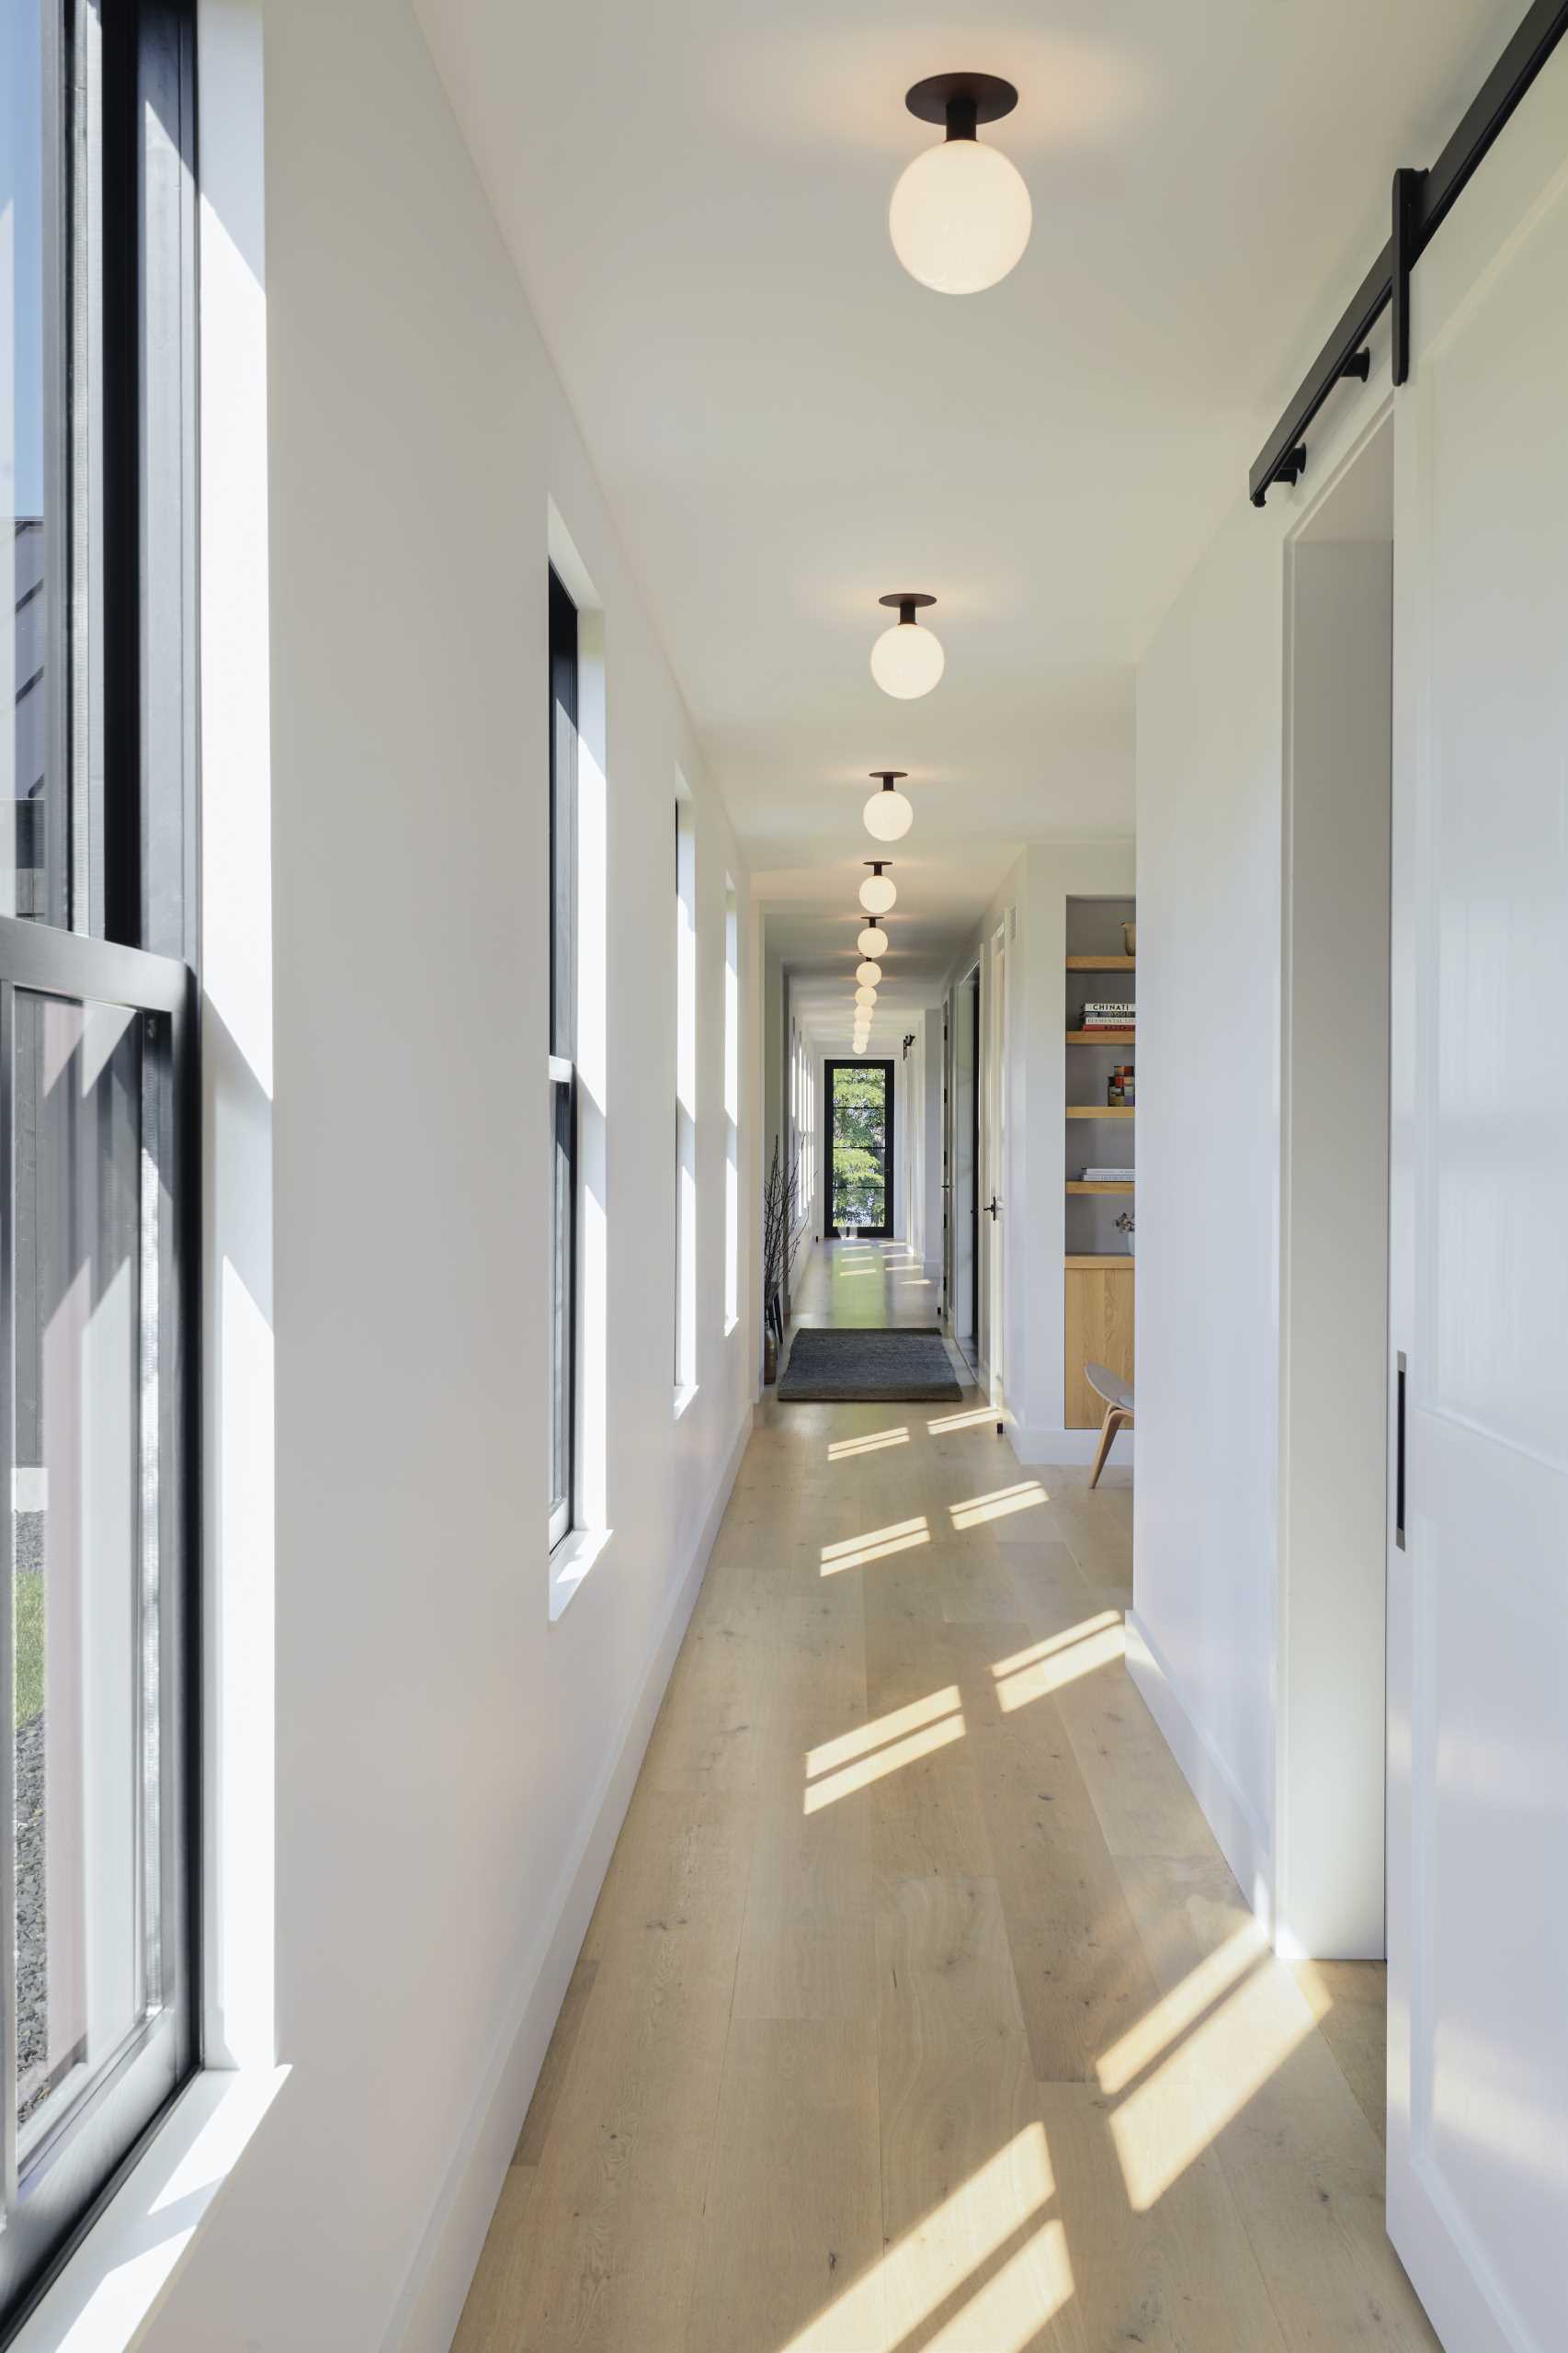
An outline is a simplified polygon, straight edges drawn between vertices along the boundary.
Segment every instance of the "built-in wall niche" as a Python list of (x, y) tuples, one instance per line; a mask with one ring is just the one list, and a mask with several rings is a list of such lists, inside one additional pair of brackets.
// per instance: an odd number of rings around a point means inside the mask
[[(1132, 1379), (1133, 1236), (1117, 1227), (1117, 1219), (1134, 1212), (1136, 1107), (1136, 901), (1124, 898), (1069, 898), (1066, 903), (1064, 995), (1065, 1126), (1063, 1234), (1067, 1292), (1066, 1347), (1066, 1418), (1069, 1427), (1090, 1427), (1099, 1419), (1100, 1405), (1083, 1380), (1084, 1360), (1100, 1361), (1130, 1382)], [(1131, 1097), (1124, 1079), (1112, 1087), (1118, 1072), (1132, 1071)], [(1125, 1023), (1105, 1009), (1127, 1007)]]

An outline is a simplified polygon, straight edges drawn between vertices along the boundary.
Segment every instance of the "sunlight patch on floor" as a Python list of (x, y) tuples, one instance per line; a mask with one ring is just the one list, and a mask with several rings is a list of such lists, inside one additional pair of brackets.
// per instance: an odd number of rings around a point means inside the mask
[(937, 1752), (964, 1736), (966, 1726), (961, 1712), (930, 1724), (807, 1786), (801, 1810), (808, 1816)]
[(805, 1762), (807, 1779), (812, 1779), (960, 1711), (961, 1699), (958, 1688), (951, 1684), (905, 1706), (890, 1711), (807, 1752)]
[(1048, 1494), (1038, 1480), (1028, 1480), (950, 1505), (948, 1509), (955, 1530), (961, 1531), (1020, 1512), (1043, 1506), (1049, 1501)]
[(1272, 1961), (1257, 1961), (1186, 2036), (1175, 2040), (1163, 2061), (1125, 2096), (1111, 2116), (1111, 2129), (1130, 2205), (1139, 2213), (1150, 2211), (1314, 2031), (1308, 2006)]
[(825, 1577), (869, 1564), (872, 1562), (930, 1542), (929, 1526), (924, 1516), (887, 1526), (821, 1549), (821, 1576)]
[(1059, 1690), (1085, 1675), (1123, 1660), (1126, 1638), (1119, 1612), (1101, 1612), (1063, 1633), (1036, 1644), (992, 1666), (1001, 1712), (1008, 1713)]
[(778, 2353), (1024, 2353), (1038, 2343), (1040, 2330), (1074, 2293), (1064, 2226), (1044, 2213), (1055, 2193), (1042, 2126), (1028, 2125), (781, 2347)]
[(1165, 2053), (1179, 2036), (1188, 2031), (1267, 1952), (1267, 1942), (1256, 1920), (1249, 1920), (1195, 1967), (1131, 2029), (1103, 2053), (1096, 2063), (1096, 2077), (1102, 2092), (1119, 2095)]
[(845, 1461), (910, 1442), (907, 1426), (831, 1442), (826, 1449), (829, 1462)]
[(955, 1415), (929, 1420), (926, 1425), (928, 1434), (937, 1435), (980, 1427), (994, 1422), (997, 1417), (994, 1408), (983, 1406)]

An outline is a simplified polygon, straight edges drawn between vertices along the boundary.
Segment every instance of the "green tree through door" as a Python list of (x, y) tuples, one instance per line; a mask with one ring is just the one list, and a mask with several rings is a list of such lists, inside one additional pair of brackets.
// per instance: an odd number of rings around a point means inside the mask
[(864, 1230), (888, 1232), (891, 1224), (888, 1184), (890, 1069), (886, 1064), (832, 1063), (830, 1070), (832, 1118), (832, 1224), (841, 1232), (849, 1225)]

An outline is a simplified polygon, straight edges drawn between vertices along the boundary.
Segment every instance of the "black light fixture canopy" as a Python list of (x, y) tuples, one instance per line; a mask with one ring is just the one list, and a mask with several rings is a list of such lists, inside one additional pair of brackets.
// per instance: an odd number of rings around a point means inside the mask
[(944, 125), (949, 138), (974, 138), (978, 124), (998, 119), (1013, 110), (1019, 100), (1017, 87), (1000, 76), (973, 73), (949, 73), (926, 77), (911, 87), (905, 97), (906, 108), (920, 120)]
[(909, 772), (892, 770), (894, 771), (868, 771), (872, 779), (881, 781), (884, 790), (892, 790), (896, 783), (906, 779)]

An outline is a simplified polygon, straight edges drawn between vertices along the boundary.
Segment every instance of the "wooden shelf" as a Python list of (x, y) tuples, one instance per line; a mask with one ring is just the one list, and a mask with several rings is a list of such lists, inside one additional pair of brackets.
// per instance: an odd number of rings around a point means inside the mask
[(1065, 1254), (1063, 1262), (1065, 1269), (1096, 1270), (1132, 1269), (1136, 1262), (1131, 1253), (1115, 1254)]
[(1067, 1180), (1066, 1193), (1076, 1195), (1091, 1195), (1132, 1194), (1135, 1188), (1133, 1181), (1098, 1181)]
[(1131, 956), (1107, 956), (1103, 957), (1069, 955), (1064, 961), (1069, 972), (1130, 972), (1135, 970), (1136, 959)]
[(1135, 1043), (1136, 1036), (1135, 1028), (1068, 1031), (1064, 1034), (1068, 1044), (1115, 1045), (1126, 1046)]
[(1069, 1119), (1096, 1120), (1132, 1120), (1135, 1116), (1135, 1105), (1067, 1105), (1064, 1115)]

